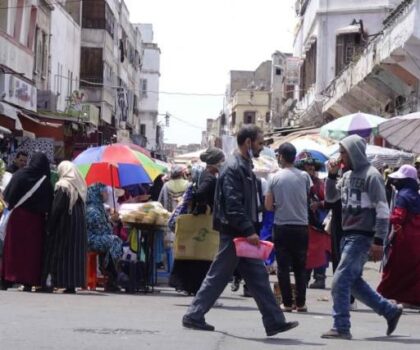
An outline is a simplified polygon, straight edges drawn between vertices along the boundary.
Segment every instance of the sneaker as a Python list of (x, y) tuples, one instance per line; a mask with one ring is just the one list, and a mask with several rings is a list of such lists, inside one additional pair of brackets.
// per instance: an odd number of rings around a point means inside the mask
[(294, 308), (293, 306), (285, 306), (283, 303), (281, 306), (281, 310), (284, 312), (292, 312)]
[(309, 286), (310, 289), (325, 289), (325, 279), (318, 279), (316, 280), (311, 284)]
[(340, 332), (336, 329), (331, 329), (325, 333), (324, 332), (321, 336), (321, 338), (328, 339), (340, 339), (351, 340), (352, 338), (352, 336), (350, 332)]
[(240, 280), (236, 278), (234, 278), (231, 284), (231, 291), (234, 292), (238, 291), (240, 287)]
[(387, 320), (387, 326), (388, 324), (386, 335), (388, 336), (392, 334), (395, 330), (399, 321), (400, 318), (403, 312), (403, 306), (400, 304), (398, 304), (397, 307), (397, 311), (395, 315), (391, 318)]
[(296, 311), (299, 312), (307, 312), (308, 310), (307, 306), (306, 305), (306, 304), (302, 306), (296, 306)]
[(298, 326), (300, 324), (296, 321), (292, 322), (286, 322), (279, 327), (268, 330), (266, 330), (266, 335), (268, 336), (272, 336), (276, 334), (284, 332), (292, 329)]
[(215, 327), (205, 322), (204, 320), (202, 321), (193, 320), (193, 319), (186, 315), (184, 315), (182, 321), (182, 323), (183, 327), (196, 330), (210, 331), (214, 331), (215, 329)]

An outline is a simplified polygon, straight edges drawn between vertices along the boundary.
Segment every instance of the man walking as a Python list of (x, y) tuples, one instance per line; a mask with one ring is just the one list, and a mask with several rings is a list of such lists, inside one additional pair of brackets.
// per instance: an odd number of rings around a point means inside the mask
[(220, 245), (219, 252), (210, 268), (204, 281), (183, 318), (183, 327), (209, 331), (215, 330), (213, 326), (206, 323), (204, 317), (228, 284), (236, 267), (245, 281), (262, 315), (263, 324), (268, 337), (291, 329), (298, 326), (298, 322), (287, 322), (281, 310), (277, 305), (274, 295), (271, 290), (268, 275), (263, 261), (255, 259), (237, 258), (233, 241), (234, 237), (245, 236), (250, 244), (259, 245), (259, 236), (257, 231), (259, 202), (257, 190), (257, 181), (252, 169), (252, 157), (258, 157), (263, 147), (263, 132), (254, 125), (246, 125), (240, 129), (237, 135), (238, 151), (228, 159), (221, 172), (216, 187), (214, 214), (214, 228), (220, 232)]
[[(306, 259), (308, 244), (308, 196), (311, 186), (311, 180), (309, 174), (294, 167), (294, 162), (296, 155), (296, 149), (291, 143), (283, 143), (278, 150), (279, 163), (283, 167), (269, 180), (269, 187), (265, 202), (266, 210), (275, 210), (273, 240), (275, 245), (277, 264), (277, 274), (283, 301), (282, 310), (290, 313), (294, 308), (299, 312), (306, 312), (306, 287), (307, 283), (306, 270)], [(290, 278), (290, 266), (294, 272), (296, 289), (296, 303), (294, 306)]]
[[(341, 161), (330, 161), (328, 165), (329, 174), (326, 183), (326, 200), (332, 203), (341, 197), (342, 205), (342, 215), (343, 237), (341, 243), (341, 258), (332, 282), (333, 313), (334, 322), (333, 328), (322, 335), (322, 338), (332, 338), (351, 339), (350, 326), (350, 293), (377, 313), (385, 317), (388, 326), (386, 334), (390, 335), (395, 330), (403, 310), (402, 305), (394, 304), (382, 297), (369, 286), (362, 278), (363, 268), (369, 256), (375, 261), (381, 260), (383, 250), (382, 246), (384, 237), (388, 233), (389, 217), (389, 210), (386, 198), (384, 182), (380, 174), (369, 162), (366, 156), (366, 143), (360, 136), (352, 135), (340, 141), (340, 155)], [(341, 180), (337, 182), (337, 175), (341, 164), (350, 170), (346, 172)]]

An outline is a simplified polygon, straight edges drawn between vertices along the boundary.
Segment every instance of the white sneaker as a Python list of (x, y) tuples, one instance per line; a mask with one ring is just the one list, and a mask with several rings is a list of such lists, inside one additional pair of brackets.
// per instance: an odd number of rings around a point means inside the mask
[(356, 300), (354, 300), (354, 302), (350, 304), (350, 311), (356, 311), (358, 309)]

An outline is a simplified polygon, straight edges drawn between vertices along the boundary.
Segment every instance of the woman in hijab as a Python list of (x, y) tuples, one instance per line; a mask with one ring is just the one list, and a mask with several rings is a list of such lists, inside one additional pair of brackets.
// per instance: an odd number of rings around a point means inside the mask
[(87, 187), (84, 180), (74, 164), (68, 161), (64, 161), (59, 164), (57, 171), (59, 178), (55, 186), (55, 195), (48, 223), (48, 232), (46, 250), (44, 278), (44, 285), (57, 288), (65, 288), (65, 293), (75, 293), (75, 287), (85, 287), (86, 271), (87, 238), (85, 214), (85, 205), (87, 193)]
[[(4, 198), (10, 210), (14, 209), (10, 216), (7, 227), (4, 245), (3, 264), (2, 277), (4, 281), (3, 287), (6, 288), (15, 283), (20, 283), (24, 285), (24, 291), (31, 291), (32, 286), (41, 286), (42, 270), (42, 257), (45, 235), (47, 214), (50, 212), (53, 196), (53, 190), (50, 181), (50, 167), (48, 159), (44, 153), (34, 153), (28, 167), (20, 169), (14, 174), (10, 182), (4, 192)], [(38, 189), (22, 204), (18, 208), (14, 208), (21, 198), (37, 184), (43, 177), (43, 180)]]
[[(214, 201), (217, 176), (221, 167), (225, 160), (225, 156), (222, 150), (217, 148), (210, 148), (200, 155), (200, 160), (206, 163), (206, 168), (199, 176), (199, 178), (194, 178), (192, 183), (183, 198), (183, 203), (179, 205), (181, 209), (183, 206), (186, 211), (180, 210), (178, 214), (189, 212), (195, 215), (205, 215), (208, 209), (213, 210)], [(175, 259), (173, 269), (170, 278), (170, 285), (175, 288), (178, 292), (182, 292), (189, 295), (195, 295), (199, 289), (207, 273), (212, 262), (205, 260), (181, 260)]]
[(104, 271), (108, 278), (106, 289), (108, 291), (115, 291), (119, 290), (117, 283), (117, 269), (118, 263), (123, 253), (122, 244), (122, 240), (114, 234), (112, 226), (105, 212), (104, 203), (108, 197), (108, 192), (106, 186), (100, 183), (96, 183), (88, 187), (86, 206), (86, 219), (88, 238), (88, 246), (89, 250), (105, 254), (104, 255), (103, 263)]
[(420, 307), (420, 256), (419, 252), (420, 242), (420, 195), (418, 191), (417, 170), (412, 165), (404, 165), (398, 170), (388, 176), (393, 180), (393, 184), (398, 191), (396, 196), (395, 205), (392, 211), (390, 220), (392, 225), (392, 229), (385, 244), (382, 279), (377, 289), (380, 294), (387, 298), (396, 300), (399, 303), (407, 304), (408, 307), (413, 306)]

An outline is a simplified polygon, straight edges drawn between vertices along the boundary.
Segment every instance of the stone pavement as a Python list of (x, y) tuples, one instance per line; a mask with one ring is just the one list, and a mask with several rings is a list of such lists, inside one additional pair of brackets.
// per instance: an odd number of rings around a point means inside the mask
[[(405, 312), (393, 337), (385, 337), (386, 321), (359, 303), (359, 310), (352, 313), (352, 331), (354, 339), (350, 341), (321, 339), (320, 334), (331, 327), (331, 304), (329, 290), (308, 290), (309, 313), (305, 314), (287, 314), (288, 320), (299, 320), (300, 326), (292, 331), (268, 338), (263, 329), (260, 315), (252, 298), (243, 298), (240, 293), (232, 293), (228, 287), (218, 302), (220, 304), (209, 312), (206, 320), (217, 327), (215, 332), (205, 332), (183, 329), (180, 320), (192, 298), (179, 295), (169, 288), (161, 287), (159, 293), (144, 295), (109, 294), (97, 292), (83, 292), (77, 295), (27, 293), (14, 290), (0, 293), (0, 349), (32, 350), (67, 349), (71, 350), (98, 349), (117, 349), (196, 350), (237, 349), (277, 349), (286, 346), (295, 349), (381, 349), (420, 349), (420, 314), (417, 310)], [(379, 277), (377, 264), (369, 263), (364, 274), (371, 285), (376, 285)], [(332, 280), (328, 276), (328, 283)]]

